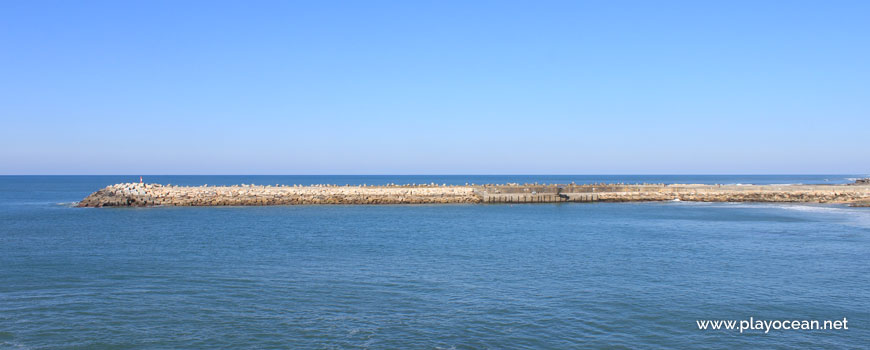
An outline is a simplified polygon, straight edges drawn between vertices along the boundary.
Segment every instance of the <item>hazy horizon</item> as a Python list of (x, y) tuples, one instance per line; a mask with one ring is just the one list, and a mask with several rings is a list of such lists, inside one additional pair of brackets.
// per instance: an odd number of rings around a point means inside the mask
[(336, 174), (302, 173), (292, 174), (270, 173), (247, 174), (241, 173), (234, 174), (226, 173), (155, 173), (151, 174), (145, 173), (96, 173), (92, 174), (0, 174), (0, 176), (849, 176), (870, 177), (870, 173), (866, 174), (860, 173), (748, 173), (624, 173), (620, 174), (614, 173), (609, 174), (603, 173), (549, 173), (545, 174), (503, 173), (470, 173), (466, 174), (456, 173), (380, 173)]

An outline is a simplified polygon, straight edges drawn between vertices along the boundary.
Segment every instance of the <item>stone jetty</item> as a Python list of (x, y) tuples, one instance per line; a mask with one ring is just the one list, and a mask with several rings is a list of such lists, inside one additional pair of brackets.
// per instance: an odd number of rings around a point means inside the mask
[(422, 184), (373, 186), (361, 185), (285, 185), (181, 186), (134, 183), (124, 183), (109, 186), (91, 194), (78, 203), (78, 207), (135, 206), (251, 206), (317, 204), (437, 204), (460, 203), (530, 203), (668, 201), (673, 200), (711, 202), (777, 202), (844, 203), (860, 206), (870, 203), (870, 183), (858, 183), (846, 185), (712, 185), (690, 184), (519, 184), (454, 185)]

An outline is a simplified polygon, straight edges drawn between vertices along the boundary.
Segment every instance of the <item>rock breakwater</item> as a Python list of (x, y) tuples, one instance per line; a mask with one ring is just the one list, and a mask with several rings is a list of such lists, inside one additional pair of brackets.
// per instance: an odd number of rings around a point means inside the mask
[(135, 206), (243, 206), (321, 204), (436, 204), (459, 203), (520, 203), (601, 201), (606, 202), (659, 201), (675, 200), (709, 202), (787, 202), (850, 203), (857, 204), (870, 202), (870, 185), (722, 185), (604, 184), (580, 185), (499, 184), (454, 186), (429, 184), (425, 185), (352, 186), (320, 185), (306, 186), (292, 185), (259, 186), (251, 185), (217, 186), (178, 186), (154, 184), (124, 183), (109, 186), (91, 194), (78, 203), (78, 207)]
[(442, 186), (342, 186), (328, 185), (306, 186), (287, 186), (283, 185), (269, 186), (242, 185), (228, 186), (203, 186), (193, 187), (152, 184), (124, 183), (106, 187), (88, 196), (77, 205), (81, 207), (124, 206), (235, 206), (319, 204), (412, 204), (435, 203), (475, 203), (480, 201), (469, 187)]

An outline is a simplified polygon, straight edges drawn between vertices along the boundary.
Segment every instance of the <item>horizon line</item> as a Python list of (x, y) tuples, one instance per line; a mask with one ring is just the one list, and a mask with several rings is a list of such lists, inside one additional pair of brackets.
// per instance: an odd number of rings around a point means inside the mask
[(570, 174), (566, 173), (546, 174), (499, 173), (485, 174), (463, 174), (459, 173), (443, 174), (330, 174), (146, 174), (142, 173), (118, 174), (0, 174), (0, 176), (811, 176), (834, 175), (846, 175), (870, 176), (870, 172), (865, 175), (860, 175), (860, 173), (627, 173), (623, 174), (613, 173), (609, 174), (603, 173), (590, 173)]

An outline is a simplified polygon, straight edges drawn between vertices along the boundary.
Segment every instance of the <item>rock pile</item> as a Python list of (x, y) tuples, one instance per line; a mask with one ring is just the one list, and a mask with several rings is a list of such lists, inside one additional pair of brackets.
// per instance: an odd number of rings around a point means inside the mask
[(80, 207), (124, 206), (246, 206), (269, 205), (320, 204), (414, 204), (437, 203), (478, 203), (479, 199), (470, 187), (458, 186), (440, 186), (430, 185), (413, 187), (409, 186), (346, 186), (326, 185), (304, 186), (256, 186), (252, 185), (183, 187), (152, 184), (125, 183), (109, 186), (90, 195), (79, 203)]
[(241, 185), (227, 186), (199, 186), (195, 187), (134, 183), (123, 183), (109, 186), (91, 194), (79, 203), (79, 207), (128, 206), (244, 206), (312, 204), (431, 204), (496, 202), (492, 198), (508, 198), (513, 201), (530, 196), (536, 199), (545, 198), (549, 201), (563, 201), (567, 198), (593, 198), (597, 201), (611, 202), (675, 200), (709, 202), (805, 202), (828, 203), (859, 203), (870, 202), (870, 184), (840, 185), (775, 185), (767, 186), (745, 185), (722, 185), (602, 184), (580, 185), (497, 184), (454, 186), (434, 184), (370, 186), (329, 185), (293, 186), (278, 185), (270, 186)]

